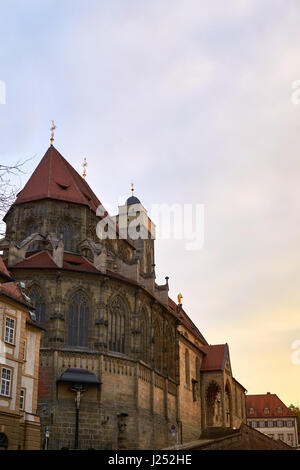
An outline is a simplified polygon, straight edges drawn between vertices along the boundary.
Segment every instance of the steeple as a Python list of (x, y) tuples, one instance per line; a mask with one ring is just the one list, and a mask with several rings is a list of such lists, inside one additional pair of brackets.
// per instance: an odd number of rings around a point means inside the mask
[(116, 221), (123, 237), (128, 239), (135, 248), (136, 249), (136, 253), (140, 260), (141, 271), (145, 274), (156, 277), (154, 272), (155, 264), (154, 242), (155, 238), (155, 225), (149, 217), (147, 211), (139, 200), (134, 194), (134, 187), (132, 182), (131, 187), (132, 195), (127, 200), (125, 204), (119, 207), (119, 213), (116, 217)]
[(16, 205), (28, 202), (44, 199), (52, 199), (75, 203), (85, 205), (89, 207), (95, 212), (101, 203), (86, 182), (57, 150), (52, 144), (47, 151), (36, 169), (23, 189), (18, 195), (14, 204)]

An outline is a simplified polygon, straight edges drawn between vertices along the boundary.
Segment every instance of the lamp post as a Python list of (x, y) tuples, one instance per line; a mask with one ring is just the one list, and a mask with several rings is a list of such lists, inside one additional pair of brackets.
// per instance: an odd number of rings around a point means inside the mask
[(81, 386), (83, 385), (76, 385), (70, 390), (76, 393), (75, 401), (76, 409), (76, 418), (75, 437), (75, 449), (78, 450), (79, 448), (79, 416), (81, 400), (83, 393), (87, 391)]

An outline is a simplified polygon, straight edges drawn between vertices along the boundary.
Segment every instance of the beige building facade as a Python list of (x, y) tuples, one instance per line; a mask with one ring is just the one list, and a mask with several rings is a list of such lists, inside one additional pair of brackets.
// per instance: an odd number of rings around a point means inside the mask
[(0, 256), (0, 279), (1, 283), (0, 298), (0, 448), (11, 450), (38, 450), (40, 446), (40, 420), (36, 413), (37, 407), (38, 377), (39, 369), (39, 353), (41, 330), (32, 317), (27, 299), (23, 294), (21, 288), (13, 282)]

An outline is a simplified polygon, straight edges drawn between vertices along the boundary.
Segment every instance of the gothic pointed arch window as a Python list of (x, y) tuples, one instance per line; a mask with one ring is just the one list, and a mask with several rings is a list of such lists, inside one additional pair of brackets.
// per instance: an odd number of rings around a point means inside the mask
[(185, 369), (186, 385), (190, 386), (190, 365), (189, 352), (186, 348), (185, 355)]
[(68, 345), (71, 346), (84, 347), (88, 347), (88, 337), (89, 315), (89, 303), (87, 298), (82, 292), (78, 292), (72, 298), (69, 306), (68, 325)]
[(116, 296), (109, 305), (108, 310), (109, 317), (108, 332), (108, 347), (110, 351), (125, 354), (126, 352), (126, 306), (124, 302), (120, 296)]
[(199, 357), (196, 357), (195, 361), (196, 377), (198, 393), (199, 396), (200, 394), (200, 367), (201, 369), (200, 361)]
[(147, 311), (143, 309), (141, 313), (140, 328), (140, 354), (141, 360), (147, 363), (149, 362), (150, 354), (149, 355), (150, 349), (150, 339), (149, 324), (147, 315)]
[(159, 372), (163, 372), (163, 334), (162, 327), (158, 319), (156, 319), (154, 323), (154, 363), (155, 367)]
[(38, 286), (34, 286), (29, 292), (29, 296), (33, 305), (35, 309), (36, 321), (42, 324), (44, 324), (46, 320), (46, 304), (45, 299), (40, 288)]
[(57, 237), (59, 240), (62, 234), (64, 245), (64, 250), (67, 251), (71, 251), (72, 245), (72, 232), (71, 225), (69, 222), (63, 221), (59, 223), (57, 231)]
[(168, 325), (166, 329), (167, 347), (167, 358), (168, 376), (174, 379), (175, 379), (175, 335), (174, 328), (170, 325)]
[[(39, 232), (38, 224), (36, 222), (32, 221), (27, 225), (25, 234), (25, 238), (27, 238), (32, 235)], [(32, 243), (31, 243), (28, 249), (29, 252), (36, 251), (38, 250), (38, 242), (34, 242)]]

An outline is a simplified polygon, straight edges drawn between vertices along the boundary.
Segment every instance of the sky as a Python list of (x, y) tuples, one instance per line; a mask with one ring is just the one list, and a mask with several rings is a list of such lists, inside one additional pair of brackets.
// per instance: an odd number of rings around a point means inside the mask
[(152, 204), (204, 204), (204, 244), (200, 250), (187, 250), (185, 240), (156, 240), (156, 281), (163, 284), (165, 276), (169, 276), (170, 294), (176, 301), (178, 292), (183, 293), (183, 306), (210, 344), (229, 343), (233, 374), (251, 394), (276, 393), (287, 405), (300, 403), (300, 361), (292, 361), (293, 345), (300, 337), (300, 187), (299, 180), (300, 104), (293, 98), (300, 75), (300, 4), (297, 0), (112, 0), (34, 0), (12, 0), (1, 4), (0, 27), (0, 84), (5, 84), (6, 94), (5, 104), (0, 104), (0, 164), (30, 159), (19, 184), (25, 183), (49, 146), (51, 118), (56, 122), (55, 146), (80, 173), (84, 156), (88, 160), (87, 181), (105, 206), (117, 208), (120, 196), (130, 195), (130, 182), (135, 182), (135, 193), (148, 210)]

